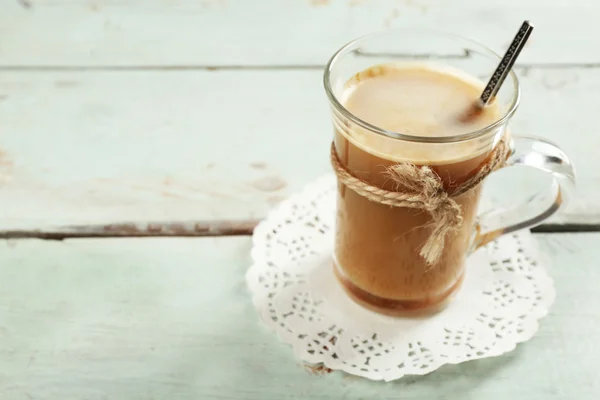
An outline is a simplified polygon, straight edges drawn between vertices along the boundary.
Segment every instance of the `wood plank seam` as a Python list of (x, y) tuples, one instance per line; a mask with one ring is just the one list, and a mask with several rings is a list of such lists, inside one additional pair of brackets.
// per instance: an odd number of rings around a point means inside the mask
[[(246, 70), (250, 71), (255, 70), (261, 71), (278, 70), (322, 70), (326, 65), (316, 64), (262, 65), (214, 65), (210, 64), (204, 65), (199, 64), (197, 65), (128, 65), (124, 66), (116, 65), (102, 66), (82, 65), (78, 66), (60, 65), (0, 65), (0, 71), (9, 72), (124, 72), (147, 71), (225, 71)], [(600, 68), (600, 63), (523, 63), (514, 66), (515, 69), (526, 71), (533, 69), (547, 70), (554, 69), (596, 69)], [(463, 57), (449, 56), (436, 56), (420, 55), (424, 59), (454, 59)], [(397, 56), (402, 59), (402, 54)]]
[[(73, 238), (113, 238), (174, 237), (204, 237), (243, 236), (252, 235), (254, 229), (259, 221), (255, 220), (245, 220), (241, 221), (215, 221), (193, 222), (149, 223), (128, 223), (101, 225), (75, 226), (44, 230), (10, 230), (0, 231), (0, 239), (18, 239), (33, 238), (47, 240), (61, 240)], [(541, 225), (532, 229), (532, 233), (567, 233), (600, 232), (600, 224), (576, 224), (572, 223), (560, 224), (549, 223)]]

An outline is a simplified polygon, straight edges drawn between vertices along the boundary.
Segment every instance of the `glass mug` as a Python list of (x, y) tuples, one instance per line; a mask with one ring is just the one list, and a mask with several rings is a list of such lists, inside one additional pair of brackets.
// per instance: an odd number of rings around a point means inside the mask
[(509, 144), (509, 156), (504, 166), (526, 165), (550, 173), (554, 179), (549, 187), (525, 203), (509, 209), (491, 211), (479, 216), (477, 212), (482, 184), (454, 198), (461, 209), (463, 220), (457, 231), (447, 234), (441, 255), (433, 266), (420, 255), (420, 249), (432, 233), (432, 215), (419, 209), (391, 206), (370, 200), (338, 180), (338, 186), (334, 266), (336, 275), (347, 293), (357, 302), (373, 310), (390, 315), (401, 315), (435, 311), (445, 306), (459, 288), (464, 276), (466, 257), (475, 250), (501, 235), (539, 224), (563, 206), (574, 191), (574, 169), (567, 155), (555, 145), (541, 138), (514, 136), (507, 131), (507, 125), (519, 105), (520, 89), (517, 77), (512, 70), (494, 100), (501, 111), (501, 118), (483, 129), (454, 136), (432, 137), (416, 136), (382, 129), (356, 117), (344, 107), (342, 98), (347, 82), (358, 73), (376, 65), (405, 62), (451, 66), (486, 81), (502, 58), (486, 47), (470, 40), (446, 33), (427, 30), (387, 30), (354, 40), (335, 53), (325, 68), (324, 84), (331, 106), (334, 129), (334, 153), (339, 163), (349, 174), (372, 186), (390, 191), (397, 190), (385, 170), (398, 162), (386, 158), (384, 154), (419, 154), (419, 160), (405, 160), (418, 166), (427, 165), (440, 177), (446, 190), (452, 184), (463, 182), (477, 172), (501, 142)]

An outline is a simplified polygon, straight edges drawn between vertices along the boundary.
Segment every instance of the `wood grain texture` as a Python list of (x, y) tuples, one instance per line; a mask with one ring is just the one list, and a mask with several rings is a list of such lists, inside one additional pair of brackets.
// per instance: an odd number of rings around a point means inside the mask
[(323, 65), (335, 49), (353, 38), (375, 30), (392, 27), (424, 26), (459, 32), (499, 50), (506, 47), (523, 19), (528, 18), (536, 25), (536, 33), (521, 58), (520, 63), (600, 63), (600, 53), (592, 50), (600, 47), (600, 38), (596, 33), (596, 23), (600, 17), (600, 5), (592, 0), (552, 1), (532, 0), (465, 0), (449, 2), (444, 0), (270, 0), (255, 1), (235, 0), (37, 0), (18, 1), (4, 1), (0, 7), (0, 66), (172, 66), (265, 65)]
[(0, 396), (3, 400), (124, 399), (257, 399), (408, 399), (439, 400), (451, 398), (474, 399), (595, 399), (600, 387), (598, 369), (600, 322), (597, 311), (600, 305), (597, 283), (600, 278), (595, 248), (600, 240), (600, 234), (537, 235), (544, 253), (553, 261), (548, 268), (556, 283), (558, 295), (550, 314), (541, 321), (539, 333), (532, 339), (505, 356), (445, 367), (425, 377), (410, 377), (388, 384), (367, 381), (337, 372), (315, 375), (283, 344), (259, 322), (245, 287), (244, 274), (249, 264), (250, 238), (156, 239), (97, 239), (56, 242), (29, 240), (0, 242), (0, 380)]
[[(331, 135), (331, 123), (319, 70), (254, 71), (243, 71), (15, 72), (0, 73), (0, 176), (0, 219), (3, 231), (68, 225), (179, 221), (254, 220), (264, 217), (269, 209), (319, 176), (329, 172), (328, 151)], [(579, 194), (565, 214), (554, 222), (600, 223), (600, 171), (597, 167), (596, 149), (600, 148), (600, 135), (593, 134), (600, 106), (591, 96), (600, 89), (600, 69), (531, 69), (520, 69), (523, 88), (523, 103), (512, 123), (513, 132), (544, 136), (559, 143), (574, 160), (579, 172)], [(506, 170), (489, 179), (489, 194), (505, 203), (532, 195), (535, 185), (548, 185), (548, 177), (526, 171)]]

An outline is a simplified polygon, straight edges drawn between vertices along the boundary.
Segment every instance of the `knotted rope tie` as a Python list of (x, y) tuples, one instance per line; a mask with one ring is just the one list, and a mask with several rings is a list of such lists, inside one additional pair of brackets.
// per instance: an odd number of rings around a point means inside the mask
[(429, 213), (432, 219), (431, 226), (432, 230), (431, 235), (420, 250), (420, 254), (430, 266), (435, 264), (440, 258), (444, 248), (445, 239), (448, 234), (457, 232), (463, 222), (462, 211), (455, 198), (478, 186), (490, 173), (504, 165), (511, 151), (504, 137), (486, 159), (476, 174), (461, 184), (452, 188), (450, 192), (444, 190), (443, 183), (439, 176), (428, 166), (419, 166), (409, 163), (400, 163), (387, 168), (386, 173), (403, 191), (389, 191), (370, 184), (354, 176), (341, 164), (333, 143), (331, 147), (331, 162), (334, 170), (340, 182), (348, 188), (371, 201), (395, 207), (401, 207), (421, 209)]

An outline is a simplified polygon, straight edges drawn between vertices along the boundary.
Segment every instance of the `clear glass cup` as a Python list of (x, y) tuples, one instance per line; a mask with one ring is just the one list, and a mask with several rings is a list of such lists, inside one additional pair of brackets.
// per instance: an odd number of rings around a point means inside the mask
[(404, 160), (417, 165), (429, 165), (446, 184), (463, 181), (476, 172), (503, 138), (509, 141), (511, 152), (505, 166), (525, 165), (550, 173), (554, 179), (549, 187), (526, 202), (507, 209), (493, 210), (477, 216), (481, 185), (455, 199), (462, 209), (463, 222), (457, 233), (447, 235), (441, 259), (434, 265), (428, 265), (418, 252), (431, 233), (431, 216), (421, 210), (389, 206), (370, 201), (338, 181), (338, 192), (334, 264), (336, 275), (349, 295), (356, 301), (379, 312), (394, 315), (437, 310), (445, 305), (461, 285), (466, 257), (476, 249), (501, 235), (537, 225), (559, 210), (574, 192), (575, 178), (573, 165), (565, 153), (554, 144), (541, 138), (511, 135), (506, 127), (519, 105), (520, 89), (515, 72), (510, 73), (495, 99), (502, 112), (501, 118), (483, 129), (454, 136), (425, 137), (384, 130), (356, 117), (345, 108), (341, 99), (347, 83), (354, 75), (375, 65), (412, 62), (447, 66), (461, 70), (474, 77), (487, 80), (501, 59), (499, 55), (481, 44), (452, 34), (430, 30), (387, 30), (354, 40), (336, 52), (327, 65), (324, 75), (324, 86), (330, 102), (333, 118), (335, 151), (341, 163), (351, 174), (369, 184), (389, 190), (396, 190), (385, 174), (386, 168), (398, 162), (382, 155), (381, 149), (386, 149), (385, 154), (420, 154), (419, 159)]

